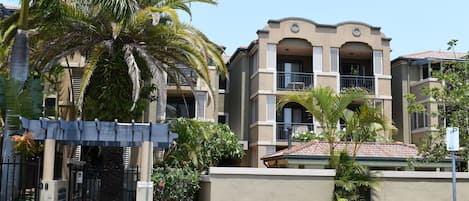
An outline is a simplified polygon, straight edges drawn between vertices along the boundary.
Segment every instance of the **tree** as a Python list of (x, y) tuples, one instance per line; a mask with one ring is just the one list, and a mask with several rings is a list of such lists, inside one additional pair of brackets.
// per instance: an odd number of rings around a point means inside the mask
[[(199, 31), (190, 25), (180, 23), (175, 9), (182, 9), (190, 14), (189, 3), (193, 2), (216, 3), (212, 1), (136, 1), (125, 0), (119, 1), (111, 1), (103, 0), (84, 5), (74, 5), (75, 8), (82, 8), (74, 13), (68, 14), (74, 18), (67, 18), (67, 23), (60, 23), (45, 27), (42, 31), (47, 32), (54, 31), (58, 34), (43, 34), (39, 44), (35, 66), (41, 68), (41, 72), (49, 71), (50, 67), (66, 56), (73, 54), (78, 51), (89, 55), (85, 69), (78, 102), (78, 108), (81, 112), (87, 86), (99, 60), (114, 57), (114, 54), (122, 54), (125, 59), (125, 62), (132, 85), (132, 96), (133, 104), (130, 109), (135, 109), (135, 104), (138, 99), (140, 91), (140, 65), (147, 65), (157, 77), (164, 72), (173, 71), (185, 78), (190, 79), (177, 67), (182, 65), (193, 69), (201, 80), (209, 84), (210, 80), (208, 67), (209, 61), (213, 61), (221, 74), (226, 75), (226, 69), (220, 55), (220, 49)], [(160, 90), (158, 95), (163, 97), (166, 79), (159, 78), (157, 86)], [(175, 75), (168, 72), (168, 76)], [(214, 93), (210, 87), (210, 94)]]
[[(408, 94), (407, 98), (409, 102), (408, 112), (425, 112), (432, 116), (437, 116), (443, 124), (431, 126), (438, 127), (438, 131), (432, 133), (425, 138), (419, 148), (419, 152), (429, 160), (439, 161), (450, 154), (446, 150), (445, 138), (446, 134), (446, 127), (459, 127), (459, 133), (460, 147), (467, 148), (469, 145), (469, 120), (467, 116), (469, 109), (469, 68), (468, 55), (463, 60), (457, 59), (455, 55), (455, 60), (447, 62), (440, 70), (432, 71), (432, 76), (442, 83), (441, 86), (422, 89), (422, 94), (431, 98), (431, 104), (436, 104), (439, 106), (436, 112), (429, 113), (421, 103), (416, 102), (416, 98), (414, 94)], [(451, 40), (448, 44), (448, 50), (454, 51), (458, 40)], [(468, 162), (468, 153), (464, 150), (456, 153), (465, 159)]]
[(334, 155), (337, 161), (335, 181), (334, 192), (334, 200), (340, 201), (344, 199), (348, 201), (369, 200), (367, 195), (371, 187), (375, 186), (379, 183), (376, 178), (374, 178), (372, 174), (367, 167), (359, 164), (345, 151), (341, 151), (338, 155)]
[(355, 101), (356, 102), (364, 102), (367, 94), (362, 91), (358, 90), (353, 91), (353, 90), (348, 91), (337, 94), (329, 87), (316, 87), (308, 91), (288, 95), (282, 98), (279, 103), (279, 108), (282, 108), (286, 104), (290, 102), (295, 102), (303, 106), (314, 118), (320, 125), (322, 129), (322, 135), (324, 135), (330, 146), (329, 155), (333, 157), (336, 142), (341, 139), (339, 129), (337, 129), (340, 119), (343, 119), (348, 106)]
[[(352, 156), (354, 161), (356, 159), (356, 155), (358, 151), (364, 142), (375, 141), (379, 139), (385, 140), (390, 139), (392, 132), (396, 130), (391, 121), (389, 120), (383, 115), (382, 108), (378, 106), (371, 106), (371, 103), (367, 102), (367, 103), (360, 105), (356, 111), (346, 110), (344, 115), (345, 125), (345, 133), (344, 138), (349, 138), (353, 143), (353, 149)], [(384, 135), (386, 131), (389, 135)]]

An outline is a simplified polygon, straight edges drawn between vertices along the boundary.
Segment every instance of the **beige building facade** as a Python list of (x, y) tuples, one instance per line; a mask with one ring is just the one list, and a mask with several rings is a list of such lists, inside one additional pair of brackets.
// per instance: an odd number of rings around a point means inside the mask
[[(432, 132), (438, 131), (438, 125), (444, 126), (444, 121), (431, 114), (438, 111), (439, 106), (429, 97), (423, 93), (423, 89), (430, 89), (436, 87), (441, 87), (442, 83), (432, 76), (432, 71), (436, 71), (453, 62), (464, 61), (464, 57), (467, 53), (460, 53), (436, 51), (427, 51), (400, 56), (392, 61), (392, 73), (393, 119), (398, 130), (398, 134), (394, 138), (405, 143), (419, 144), (424, 137)], [(408, 111), (409, 102), (405, 96), (407, 94), (415, 94), (415, 102), (424, 104), (426, 112), (412, 113)]]
[(346, 22), (333, 25), (318, 24), (310, 20), (299, 18), (285, 18), (280, 20), (269, 20), (266, 26), (262, 29), (257, 31), (257, 38), (247, 47), (238, 48), (230, 60), (228, 66), (230, 74), (230, 91), (225, 98), (231, 102), (225, 105), (230, 116), (229, 125), (242, 141), (248, 145), (248, 161), (243, 161), (243, 165), (255, 167), (265, 167), (260, 158), (267, 154), (273, 153), (287, 146), (288, 132), (297, 132), (317, 129), (318, 125), (312, 117), (299, 105), (295, 103), (289, 103), (282, 108), (276, 108), (276, 103), (282, 96), (317, 86), (327, 86), (338, 92), (347, 88), (358, 87), (366, 89), (376, 105), (381, 105), (384, 113), (390, 120), (392, 111), (390, 49), (390, 39), (381, 32), (380, 28), (357, 22)]

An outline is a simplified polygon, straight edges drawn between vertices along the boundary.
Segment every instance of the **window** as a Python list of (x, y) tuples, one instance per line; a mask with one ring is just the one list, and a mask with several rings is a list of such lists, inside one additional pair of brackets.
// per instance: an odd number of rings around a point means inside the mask
[(441, 68), (441, 63), (437, 63), (433, 64), (429, 63), (428, 64), (422, 65), (421, 68), (421, 79), (427, 79), (433, 77), (434, 77), (435, 73), (439, 71)]
[(258, 118), (258, 113), (257, 115), (258, 107), (257, 97), (251, 100), (251, 123), (253, 123), (257, 122)]
[(267, 115), (266, 113), (267, 119), (267, 121), (275, 121), (276, 113), (275, 115), (276, 100), (276, 96), (274, 95), (271, 95), (267, 96), (267, 102), (266, 107)]
[(218, 122), (217, 120), (218, 124), (227, 124), (227, 116), (223, 114), (224, 115), (218, 115)]
[(331, 48), (330, 51), (330, 60), (331, 68), (331, 72), (338, 72), (339, 66), (339, 48)]
[(227, 79), (222, 76), (219, 76), (219, 90), (226, 90), (227, 88)]
[(381, 51), (373, 51), (373, 58), (374, 74), (377, 75), (382, 75), (383, 73), (383, 52)]
[(197, 119), (201, 119), (201, 120), (205, 119), (206, 101), (207, 97), (206, 99), (207, 92), (197, 92), (196, 95), (196, 115)]
[(168, 119), (172, 119), (181, 117), (186, 118), (194, 118), (195, 116), (195, 107), (194, 100), (192, 97), (185, 100), (183, 98), (173, 97), (168, 97), (167, 99), (166, 114), (166, 118)]
[(51, 116), (55, 116), (56, 114), (56, 98), (46, 98), (44, 101), (44, 116), (48, 117)]
[(412, 113), (411, 118), (411, 127), (412, 129), (416, 129), (428, 127), (431, 127), (430, 122), (430, 117), (428, 113), (429, 109), (429, 105), (427, 104), (424, 105), (426, 111), (424, 112), (416, 112)]
[(322, 72), (322, 47), (313, 47), (313, 66), (314, 72)]
[(259, 67), (259, 63), (258, 52), (256, 51), (252, 56), (252, 66), (251, 71), (252, 69), (251, 75), (253, 75), (257, 72), (258, 72)]
[(378, 109), (382, 112), (380, 113), (384, 115), (384, 107), (383, 109), (384, 104), (383, 102), (384, 102), (383, 100), (374, 100), (374, 107), (376, 108), (380, 108)]

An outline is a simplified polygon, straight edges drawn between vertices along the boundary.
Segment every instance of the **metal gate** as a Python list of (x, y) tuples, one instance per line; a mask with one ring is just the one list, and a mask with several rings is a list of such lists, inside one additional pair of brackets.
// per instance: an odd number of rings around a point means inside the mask
[[(16, 158), (5, 158), (2, 163), (0, 159), (0, 178), (3, 178), (5, 180), (0, 179), (0, 187), (5, 187), (0, 190), (1, 194), (0, 200), (5, 201), (14, 200), (35, 201), (39, 201), (39, 191), (40, 177), (42, 170), (41, 161), (41, 157), (28, 158), (24, 158), (20, 159), (15, 157)], [(13, 184), (11, 185), (2, 185), (2, 181), (8, 184)]]
[(92, 167), (85, 165), (71, 165), (69, 171), (69, 201), (107, 201), (108, 199), (102, 195), (103, 188), (104, 190), (108, 187), (104, 183), (103, 179), (106, 179), (106, 175), (112, 174), (122, 176), (122, 182), (120, 186), (122, 194), (120, 201), (136, 201), (136, 186), (139, 175), (139, 171), (138, 168), (131, 168), (127, 169), (117, 168), (100, 168)]

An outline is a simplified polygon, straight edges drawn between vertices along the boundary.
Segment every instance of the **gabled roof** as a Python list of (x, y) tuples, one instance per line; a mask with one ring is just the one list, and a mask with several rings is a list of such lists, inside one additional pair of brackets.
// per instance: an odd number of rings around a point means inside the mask
[(396, 60), (399, 59), (416, 59), (414, 60), (423, 59), (433, 59), (452, 60), (459, 60), (464, 59), (464, 58), (467, 54), (468, 53), (453, 52), (437, 51), (433, 51), (429, 50), (431, 51), (427, 51), (411, 54), (403, 55), (398, 57)]
[[(363, 158), (361, 159), (372, 158), (400, 159), (415, 158), (423, 158), (418, 155), (416, 146), (412, 144), (406, 144), (399, 142), (390, 143), (372, 142), (365, 142), (360, 148), (357, 154), (357, 158)], [(294, 157), (295, 156), (303, 158), (312, 157), (325, 157), (329, 156), (329, 146), (328, 142), (314, 141), (313, 141), (295, 146), (290, 149), (285, 149), (272, 154), (267, 155), (262, 158), (263, 160), (267, 160), (275, 158), (290, 157), (288, 156)], [(352, 153), (354, 144), (351, 142), (337, 142), (335, 149), (336, 151), (347, 150), (351, 155)]]

